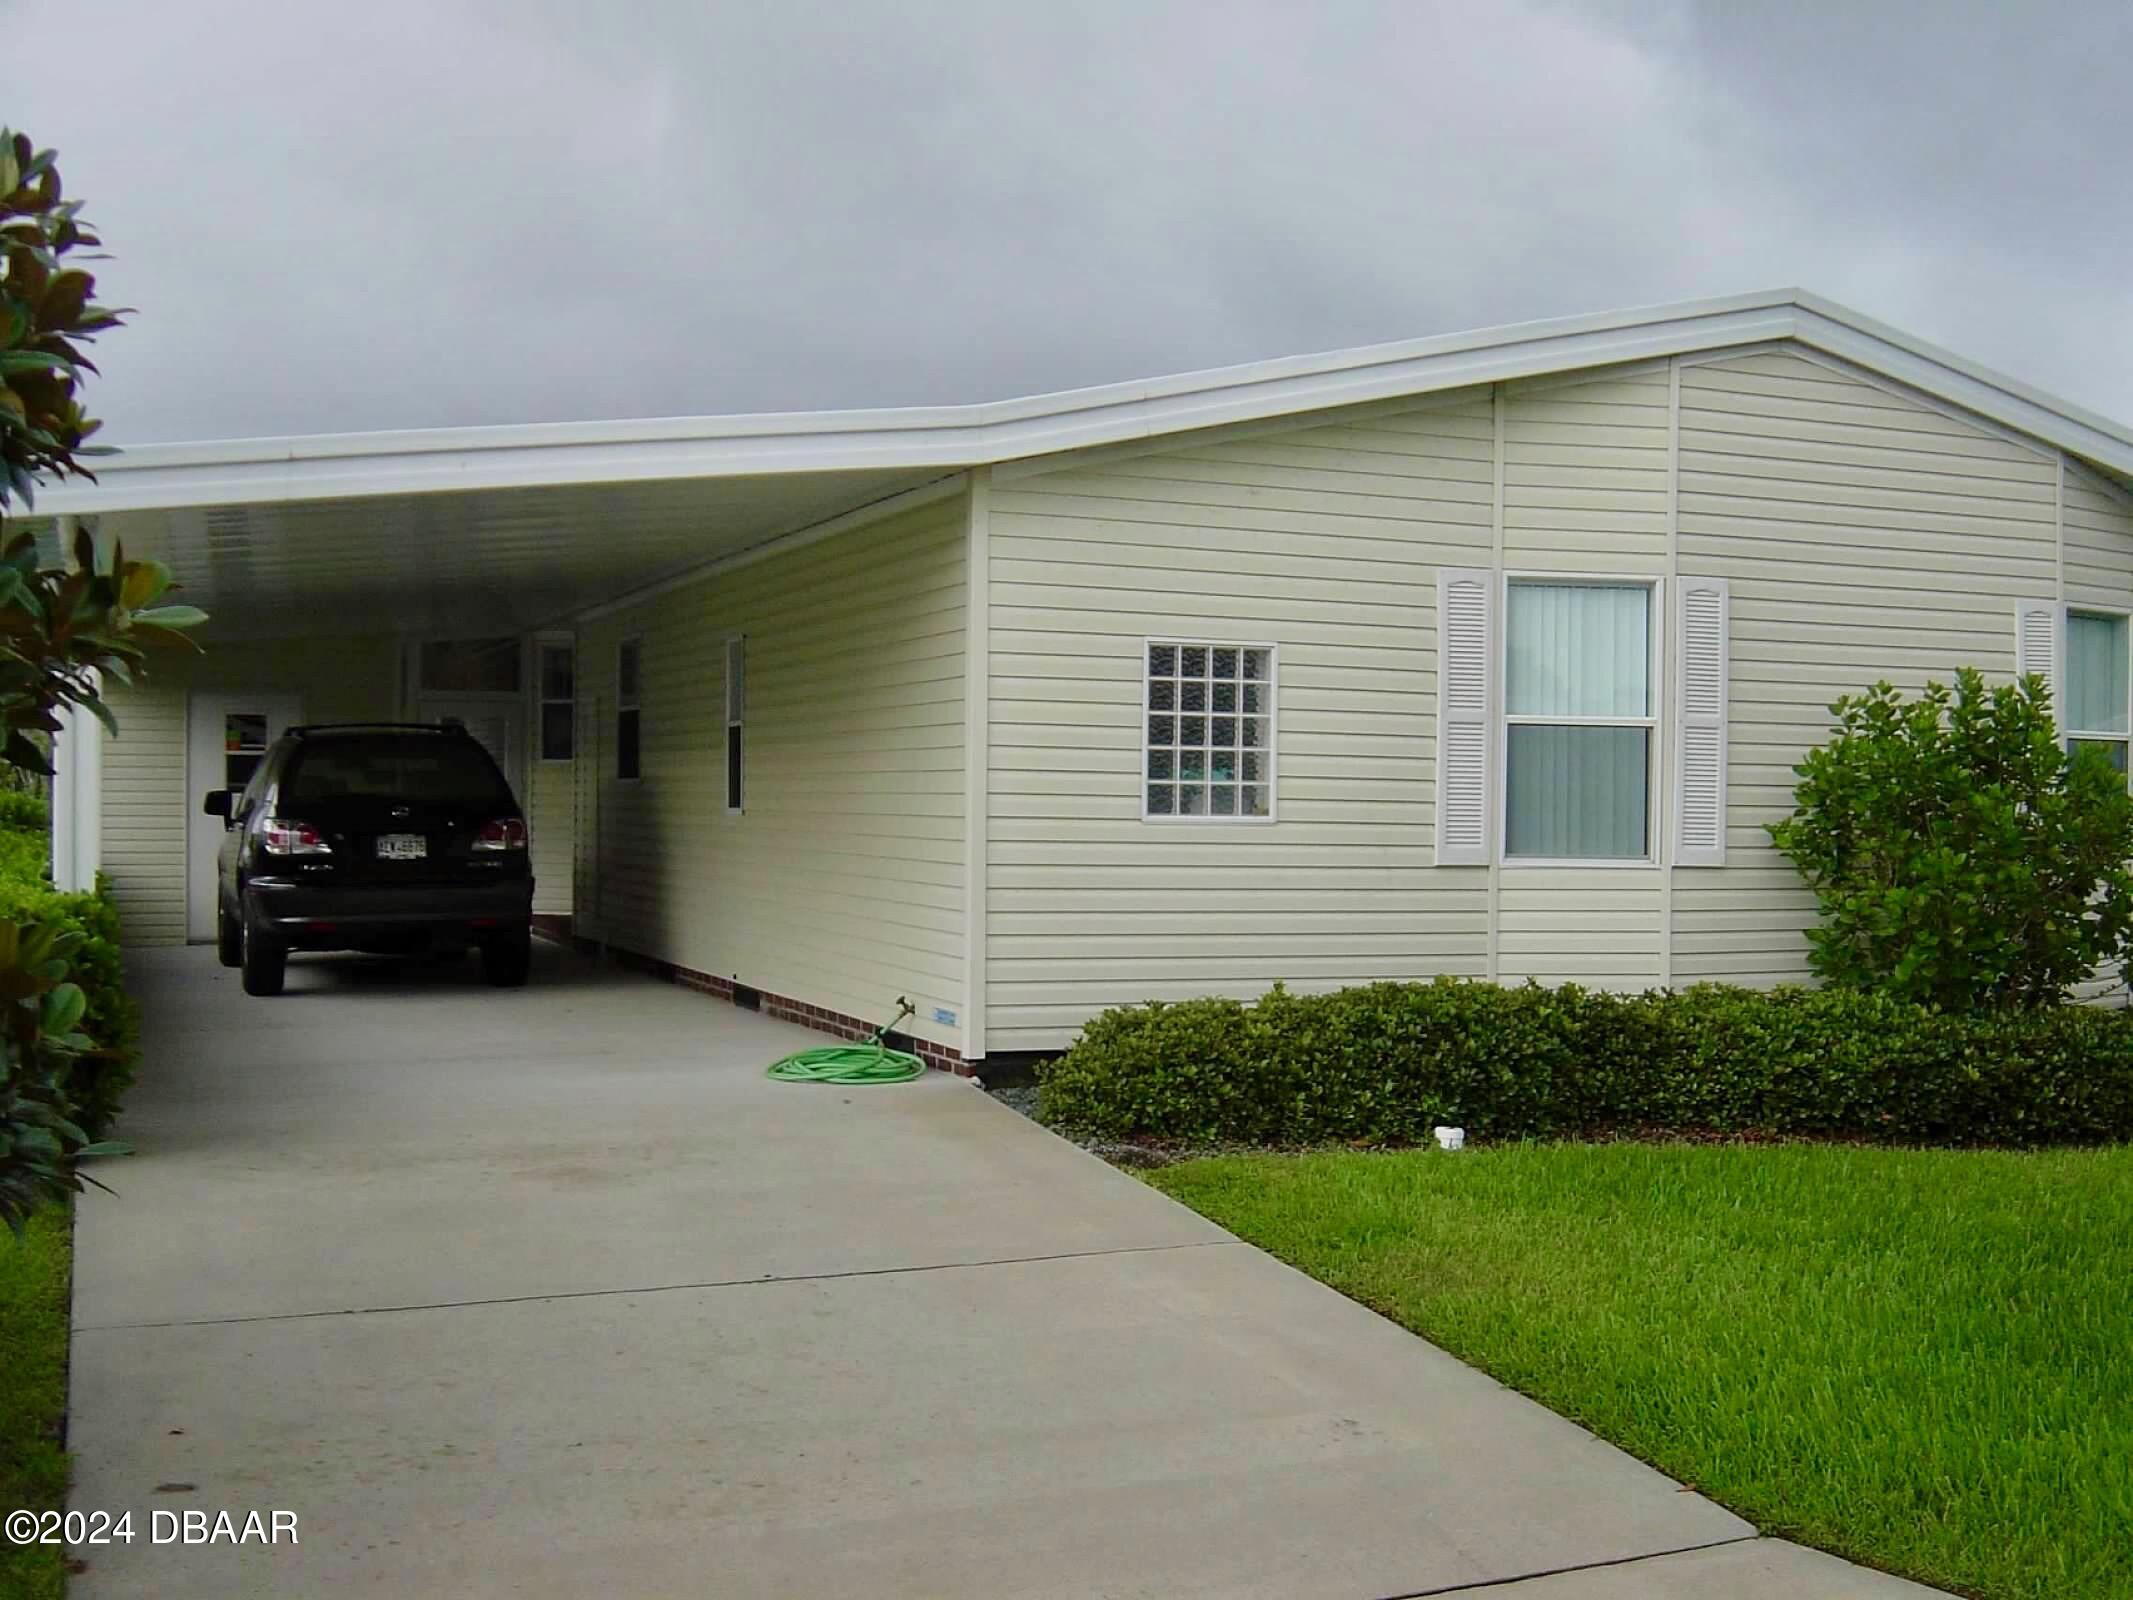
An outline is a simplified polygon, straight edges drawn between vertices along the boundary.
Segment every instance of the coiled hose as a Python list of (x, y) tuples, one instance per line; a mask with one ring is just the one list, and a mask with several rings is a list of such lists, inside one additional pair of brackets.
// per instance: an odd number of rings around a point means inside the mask
[(918, 1056), (886, 1047), (884, 1036), (915, 1009), (908, 1000), (899, 996), (900, 1013), (863, 1042), (803, 1050), (782, 1058), (768, 1067), (766, 1075), (776, 1081), (825, 1083), (845, 1085), (904, 1082), (920, 1076), (926, 1069)]

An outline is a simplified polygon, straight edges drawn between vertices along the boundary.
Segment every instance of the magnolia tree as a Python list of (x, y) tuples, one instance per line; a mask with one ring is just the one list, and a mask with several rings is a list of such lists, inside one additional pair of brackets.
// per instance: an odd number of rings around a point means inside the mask
[[(19, 770), (49, 772), (46, 751), (67, 707), (80, 707), (115, 728), (99, 692), (102, 680), (131, 681), (153, 647), (180, 641), (204, 616), (191, 608), (159, 604), (171, 585), (168, 571), (79, 533), (55, 565), (42, 557), (35, 534), (7, 522), (8, 513), (32, 511), (39, 481), (93, 476), (83, 459), (104, 453), (89, 443), (99, 424), (82, 411), (83, 375), (95, 372), (84, 348), (124, 315), (94, 303), (95, 278), (78, 263), (98, 259), (98, 239), (63, 192), (55, 155), (0, 127), (0, 730), (0, 764)], [(81, 935), (54, 924), (0, 922), (0, 1219), (15, 1229), (35, 1205), (81, 1186), (76, 1159), (116, 1147), (90, 1143), (75, 1120), (73, 1086), (79, 1064), (98, 1050), (82, 990), (67, 978)]]
[(2133, 811), (2125, 774), (2093, 748), (2069, 753), (2057, 734), (2047, 686), (2037, 677), (1990, 688), (1976, 669), (1964, 668), (1952, 689), (1936, 682), (1908, 702), (1885, 682), (1834, 704), (1838, 732), (1797, 766), (1796, 812), (1768, 831), (1815, 892), (1822, 922), (1809, 933), (1812, 969), (1827, 983), (1870, 989), (1950, 1010), (2054, 1003), (2097, 968), (2123, 958), (2133, 924)]

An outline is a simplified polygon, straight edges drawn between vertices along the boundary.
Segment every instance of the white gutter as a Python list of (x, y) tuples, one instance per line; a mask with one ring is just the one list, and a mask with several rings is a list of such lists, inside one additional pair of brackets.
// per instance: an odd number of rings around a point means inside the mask
[(2108, 469), (2133, 475), (2133, 432), (1799, 290), (1783, 290), (1643, 310), (1555, 320), (975, 405), (445, 429), (145, 446), (129, 449), (101, 469), (101, 483), (54, 485), (42, 494), (41, 510), (87, 513), (398, 494), (792, 473), (960, 468), (1368, 401), (1588, 367), (1794, 338), (2045, 440)]

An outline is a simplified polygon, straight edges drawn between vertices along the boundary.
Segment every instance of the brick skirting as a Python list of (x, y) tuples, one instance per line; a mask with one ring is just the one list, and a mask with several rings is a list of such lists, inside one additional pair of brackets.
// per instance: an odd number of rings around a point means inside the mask
[[(756, 1008), (764, 1015), (848, 1040), (863, 1040), (872, 1036), (878, 1024), (789, 997), (751, 989), (758, 1002)], [(733, 1003), (736, 987), (732, 980), (617, 947), (606, 946), (603, 952), (618, 965)], [(955, 1048), (920, 1038), (893, 1033), (887, 1037), (891, 1047), (910, 1052), (935, 1069), (968, 1076), (972, 1071)], [(574, 936), (570, 942), (581, 953), (600, 954), (604, 949), (598, 942)]]

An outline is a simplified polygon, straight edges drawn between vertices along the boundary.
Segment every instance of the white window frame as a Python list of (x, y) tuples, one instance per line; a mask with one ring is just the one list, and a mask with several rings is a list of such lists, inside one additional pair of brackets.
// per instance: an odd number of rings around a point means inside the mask
[(2053, 685), (2054, 709), (2060, 721), (2060, 745), (2070, 757), (2076, 742), (2118, 744), (2126, 746), (2128, 782), (2133, 784), (2133, 669), (2129, 669), (2128, 680), (2122, 687), (2122, 700), (2129, 712), (2128, 731), (2123, 733), (2092, 732), (2076, 729), (2067, 718), (2071, 700), (2070, 686), (2072, 618), (2081, 617), (2119, 621), (2128, 626), (2129, 642), (2133, 642), (2133, 613), (2105, 606), (2070, 603), (2060, 608), (2058, 622), (2059, 683)]
[[(1231, 639), (1210, 636), (1159, 635), (1142, 637), (1137, 667), (1142, 691), (1136, 746), (1136, 784), (1141, 822), (1160, 826), (1177, 825), (1268, 826), (1278, 819), (1279, 646), (1272, 641)], [(1267, 654), (1267, 696), (1264, 788), (1268, 797), (1266, 815), (1237, 815), (1153, 813), (1148, 809), (1148, 720), (1151, 715), (1149, 653), (1155, 647), (1261, 650)]]
[[(614, 740), (617, 768), (611, 775), (614, 782), (642, 783), (645, 764), (642, 709), (644, 658), (642, 633), (631, 633), (617, 640), (615, 660), (615, 719)], [(626, 778), (619, 772), (619, 761), (622, 745), (620, 726), (623, 713), (634, 713), (637, 718), (637, 773)], [(623, 689), (622, 659), (624, 652), (636, 651), (636, 686), (626, 697)]]
[[(534, 754), (533, 759), (539, 764), (554, 766), (568, 765), (576, 760), (578, 741), (576, 708), (578, 699), (578, 650), (574, 635), (551, 633), (535, 636), (532, 649), (531, 676), (532, 702), (534, 714), (530, 741)], [(551, 757), (546, 753), (545, 738), (546, 710), (550, 705), (568, 704), (572, 711), (572, 755), (568, 757)], [(566, 650), (571, 658), (572, 698), (567, 702), (551, 699), (546, 694), (545, 671), (545, 652), (556, 649)]]
[[(1665, 645), (1664, 578), (1620, 574), (1505, 569), (1498, 578), (1495, 654), (1493, 812), (1495, 859), (1500, 867), (1519, 869), (1657, 870), (1665, 859), (1663, 801), (1665, 753), (1662, 745)], [(1508, 732), (1511, 725), (1644, 727), (1647, 731), (1646, 853), (1640, 857), (1542, 857), (1511, 854), (1508, 849)], [(1643, 717), (1577, 717), (1514, 715), (1508, 712), (1508, 664), (1511, 640), (1509, 590), (1520, 584), (1641, 589), (1648, 595), (1647, 715)]]
[[(745, 815), (747, 803), (747, 748), (746, 717), (747, 665), (746, 634), (735, 634), (725, 637), (722, 647), (722, 723), (721, 766), (723, 811), (729, 818)], [(742, 758), (739, 775), (739, 804), (732, 803), (735, 790), (732, 758), (737, 734)], [(740, 659), (740, 694), (736, 698), (734, 664), (736, 653)]]

